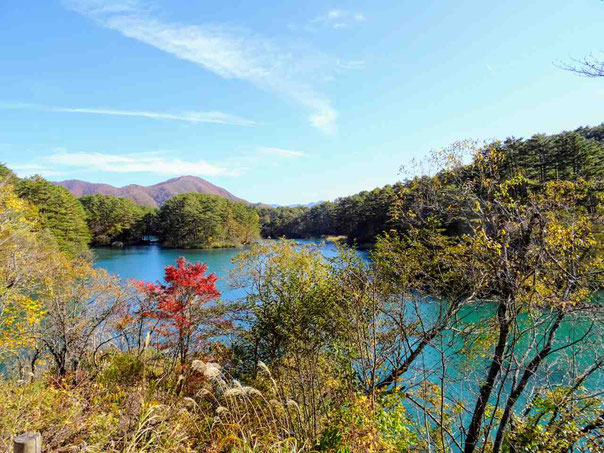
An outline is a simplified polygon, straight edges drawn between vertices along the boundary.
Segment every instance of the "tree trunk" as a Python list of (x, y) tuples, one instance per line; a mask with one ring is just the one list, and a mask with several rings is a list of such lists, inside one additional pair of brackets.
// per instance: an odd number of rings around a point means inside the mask
[(517, 386), (511, 392), (508, 398), (498, 429), (493, 449), (493, 453), (498, 453), (500, 452), (506, 427), (510, 419), (514, 405), (526, 387), (530, 378), (534, 375), (536, 371), (543, 361), (551, 351), (555, 333), (559, 327), (564, 316), (564, 313), (559, 313), (548, 335), (547, 342), (538, 354), (530, 362), (524, 372)]
[(497, 377), (502, 367), (503, 356), (505, 351), (511, 323), (507, 316), (507, 305), (509, 301), (499, 303), (497, 316), (499, 325), (499, 336), (487, 377), (485, 383), (481, 386), (479, 394), (468, 430), (464, 447), (464, 453), (473, 453), (477, 445), (478, 441), (484, 414)]

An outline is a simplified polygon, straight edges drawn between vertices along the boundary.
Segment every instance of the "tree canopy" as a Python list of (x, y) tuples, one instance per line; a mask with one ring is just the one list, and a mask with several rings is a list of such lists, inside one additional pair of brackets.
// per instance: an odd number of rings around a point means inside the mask
[(127, 243), (140, 241), (145, 233), (144, 217), (148, 214), (152, 214), (157, 210), (138, 205), (133, 201), (122, 197), (118, 198), (113, 196), (96, 194), (97, 195), (84, 195), (79, 199), (85, 209), (87, 222), (92, 238), (91, 243), (95, 245), (109, 245), (115, 241), (119, 241)]
[(17, 195), (36, 206), (41, 217), (42, 227), (48, 229), (56, 239), (60, 249), (72, 255), (78, 254), (86, 250), (91, 237), (86, 222), (86, 213), (76, 197), (63, 187), (57, 186), (38, 176), (20, 179), (15, 183)]
[(234, 246), (249, 243), (259, 236), (259, 230), (258, 215), (254, 208), (250, 207), (243, 203), (231, 201), (216, 195), (193, 193), (186, 193), (171, 198), (160, 208), (157, 218), (157, 228), (159, 238), (165, 246), (184, 248)]
[[(282, 237), (293, 238), (316, 237), (324, 235), (343, 235), (348, 237), (348, 242), (357, 244), (373, 243), (381, 233), (388, 232), (393, 226), (391, 209), (396, 204), (400, 193), (404, 190), (408, 199), (415, 196), (406, 189), (412, 187), (414, 183), (408, 181), (336, 199), (332, 202), (324, 202), (311, 208), (297, 207), (258, 208), (263, 236), (277, 238)], [(562, 179), (575, 180), (579, 178), (594, 179), (604, 175), (604, 124), (596, 127), (582, 127), (574, 131), (551, 135), (538, 134), (528, 139), (509, 138), (494, 145), (498, 152), (505, 156), (497, 171), (500, 176), (509, 176), (521, 170), (525, 176), (542, 182)], [(462, 176), (468, 179), (472, 179), (471, 169), (467, 168)]]

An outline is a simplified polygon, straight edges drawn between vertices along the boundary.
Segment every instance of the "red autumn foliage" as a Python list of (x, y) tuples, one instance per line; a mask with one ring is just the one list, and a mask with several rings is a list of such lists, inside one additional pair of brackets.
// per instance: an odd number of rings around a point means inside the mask
[(184, 364), (190, 348), (216, 334), (217, 330), (230, 324), (222, 315), (219, 309), (215, 306), (207, 304), (220, 298), (220, 293), (216, 286), (217, 278), (214, 274), (206, 275), (207, 267), (205, 263), (190, 263), (183, 257), (176, 259), (176, 266), (166, 266), (164, 276), (165, 284), (145, 282), (136, 282), (135, 286), (142, 293), (144, 298), (140, 307), (141, 313), (144, 317), (156, 319), (160, 322), (158, 333), (162, 336), (162, 341), (158, 342), (161, 347), (174, 349)]

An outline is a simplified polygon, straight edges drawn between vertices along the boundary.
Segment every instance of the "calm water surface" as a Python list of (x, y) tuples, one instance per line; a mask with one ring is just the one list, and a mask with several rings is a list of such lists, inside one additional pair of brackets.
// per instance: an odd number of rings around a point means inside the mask
[[(233, 266), (231, 262), (232, 258), (243, 250), (235, 248), (209, 249), (173, 249), (163, 248), (158, 245), (145, 245), (143, 246), (131, 246), (120, 249), (116, 248), (100, 248), (94, 249), (96, 256), (96, 267), (104, 268), (109, 272), (117, 275), (123, 279), (134, 279), (154, 282), (163, 280), (164, 268), (169, 265), (174, 264), (176, 259), (181, 256), (192, 262), (207, 262), (208, 271), (219, 277), (218, 286), (224, 299), (234, 298), (238, 296), (237, 292), (230, 288), (227, 282), (228, 275)], [(328, 242), (323, 243), (320, 239), (297, 240), (300, 244), (314, 244), (319, 245), (323, 244), (321, 249), (324, 255), (330, 257), (336, 255), (337, 251), (335, 244)], [(358, 251), (363, 258), (368, 256), (367, 252)]]

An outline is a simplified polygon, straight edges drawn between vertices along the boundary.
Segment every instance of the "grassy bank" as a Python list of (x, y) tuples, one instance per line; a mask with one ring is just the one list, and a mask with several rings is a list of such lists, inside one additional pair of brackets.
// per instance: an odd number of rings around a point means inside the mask
[(300, 404), (289, 397), (287, 385), (272, 375), (269, 369), (261, 364), (255, 378), (246, 386), (230, 377), (226, 369), (217, 363), (195, 360), (183, 367), (177, 366), (157, 351), (147, 350), (144, 354), (124, 353), (106, 353), (93, 368), (91, 364), (77, 374), (58, 379), (52, 373), (25, 380), (0, 381), (0, 451), (10, 451), (12, 435), (28, 431), (38, 431), (42, 434), (45, 450), (59, 453), (75, 451), (102, 452), (215, 452), (232, 451), (236, 452), (347, 451), (398, 451), (412, 438), (404, 424), (392, 425), (404, 420), (402, 406), (394, 412), (371, 404), (365, 396), (345, 392), (334, 383), (332, 394), (340, 393), (341, 405), (334, 405), (322, 421), (316, 436), (311, 435), (313, 428), (305, 423)]

